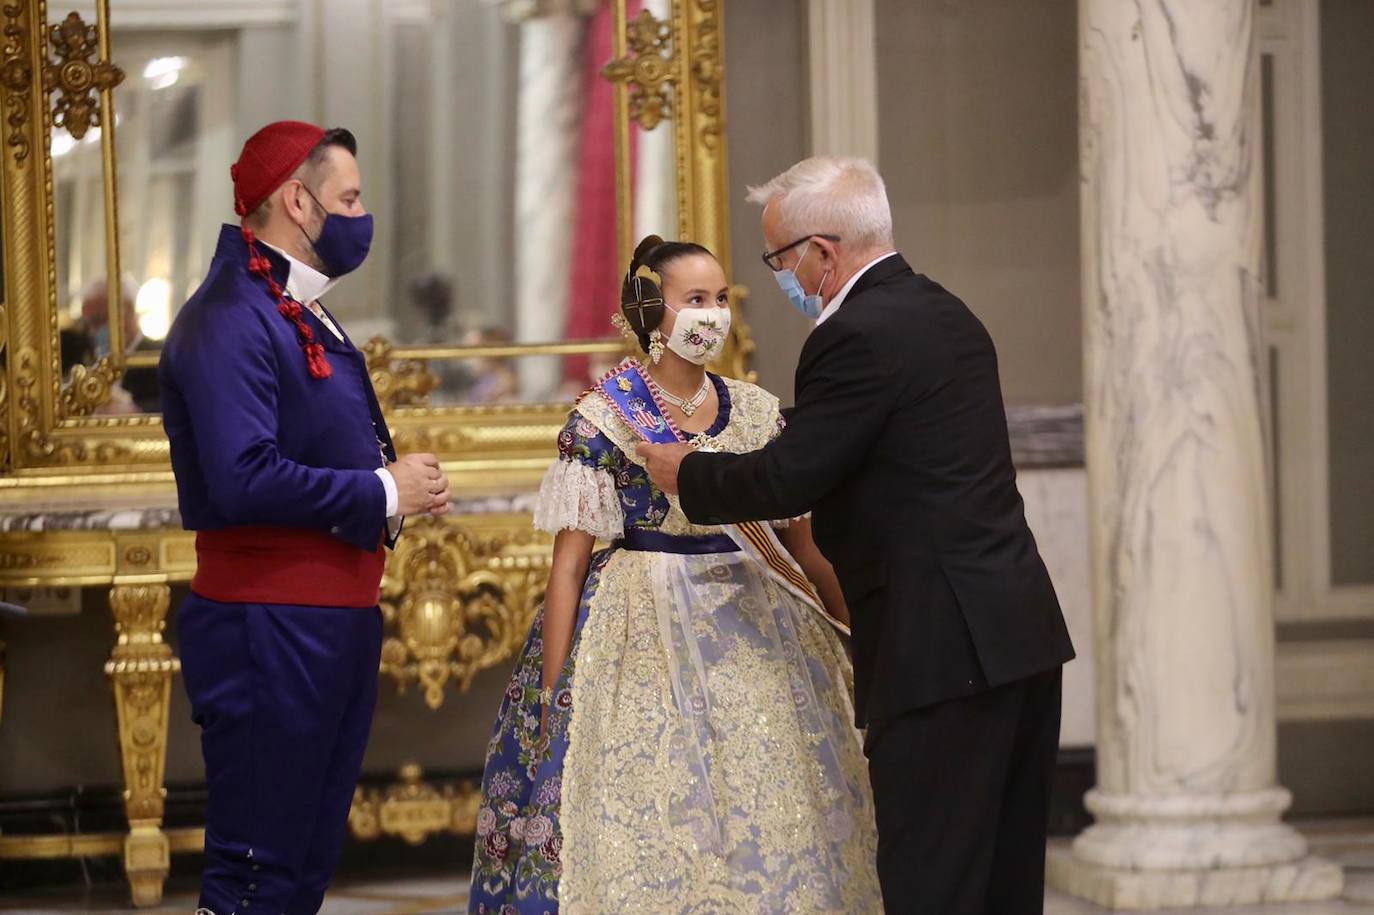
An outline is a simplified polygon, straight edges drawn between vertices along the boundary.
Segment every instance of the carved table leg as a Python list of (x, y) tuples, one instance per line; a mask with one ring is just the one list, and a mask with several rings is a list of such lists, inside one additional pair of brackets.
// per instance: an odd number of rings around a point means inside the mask
[(172, 678), (180, 670), (180, 663), (162, 637), (170, 599), (170, 589), (164, 582), (117, 584), (112, 588), (110, 598), (118, 639), (106, 668), (114, 690), (125, 788), (124, 797), (130, 832), (125, 841), (124, 861), (134, 904), (141, 907), (159, 904), (170, 863), (168, 838), (161, 830), (166, 791), (163, 785), (167, 746), (169, 709)]

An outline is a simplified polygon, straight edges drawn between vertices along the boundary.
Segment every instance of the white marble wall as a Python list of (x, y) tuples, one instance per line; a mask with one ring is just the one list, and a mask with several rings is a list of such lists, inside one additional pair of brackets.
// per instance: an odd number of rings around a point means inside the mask
[(1034, 468), (1018, 472), (1018, 485), (1025, 503), (1027, 518), (1055, 587), (1077, 652), (1077, 657), (1064, 668), (1063, 709), (1060, 744), (1065, 747), (1090, 747), (1095, 741), (1095, 696), (1087, 514), (1087, 481), (1083, 467), (1070, 468)]

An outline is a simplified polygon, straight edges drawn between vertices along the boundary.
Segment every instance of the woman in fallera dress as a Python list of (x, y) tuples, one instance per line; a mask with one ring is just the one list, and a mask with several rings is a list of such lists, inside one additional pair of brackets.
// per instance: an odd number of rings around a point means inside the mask
[(646, 359), (625, 361), (579, 399), (558, 439), (558, 455), (541, 486), (534, 524), (556, 536), (548, 592), (502, 702), (485, 765), (469, 911), (476, 913), (881, 913), (872, 799), (851, 703), (851, 668), (838, 633), (847, 615), (834, 573), (813, 544), (807, 518), (750, 526), (706, 527), (688, 523), (675, 500), (654, 488), (634, 455), (637, 442), (684, 440), (706, 449), (745, 453), (760, 448), (783, 427), (776, 397), (754, 385), (722, 378), (703, 370), (726, 343), (730, 322), (726, 277), (705, 247), (650, 237), (640, 244), (625, 276), (618, 326), (638, 339)]

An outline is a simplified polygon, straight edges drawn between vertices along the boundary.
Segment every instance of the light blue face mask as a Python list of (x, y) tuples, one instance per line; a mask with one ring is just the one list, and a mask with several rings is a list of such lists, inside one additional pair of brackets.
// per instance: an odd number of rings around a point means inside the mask
[[(774, 277), (780, 288), (796, 308), (808, 319), (817, 320), (824, 310), (824, 302), (819, 292), (807, 296), (801, 283), (795, 274), (794, 268), (774, 271)], [(809, 241), (796, 262), (798, 266), (809, 250)], [(821, 279), (822, 286), (829, 271)]]

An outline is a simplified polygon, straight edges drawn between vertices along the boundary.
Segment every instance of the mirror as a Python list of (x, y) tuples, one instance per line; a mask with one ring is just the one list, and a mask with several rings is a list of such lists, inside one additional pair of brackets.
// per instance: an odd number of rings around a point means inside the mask
[(64, 380), (69, 379), (77, 366), (93, 367), (99, 358), (109, 354), (109, 331), (106, 281), (107, 263), (102, 152), (99, 127), (91, 127), (78, 139), (65, 127), (54, 127), (51, 142), (56, 270), (60, 360)]
[[(358, 346), (379, 335), (399, 350), (429, 348), (430, 405), (556, 402), (573, 398), (618, 357), (620, 341), (610, 323), (619, 295), (615, 84), (601, 74), (613, 57), (615, 14), (607, 0), (446, 0), (442, 1), (334, 0), (272, 24), (235, 27), (181, 13), (175, 30), (147, 16), (125, 23), (117, 0), (111, 10), (111, 56), (126, 76), (114, 93), (121, 293), (129, 368), (102, 412), (157, 412), (155, 363), (162, 336), (207, 269), (222, 223), (234, 221), (228, 170), (248, 133), (271, 120), (298, 118), (351, 129), (358, 138), (364, 202), (377, 218), (377, 234), (368, 263), (329, 294), (325, 302)], [(59, 298), (73, 361), (88, 364), (108, 351), (106, 284), (99, 130), (78, 139), (56, 130), (53, 139)], [(632, 127), (635, 234), (678, 235), (673, 123), (665, 118), (647, 130), (647, 120)], [(601, 352), (525, 355), (522, 347), (588, 342)], [(668, 20), (668, 0), (643, 5)], [(488, 348), (468, 359), (454, 349), (462, 345)]]
[[(651, 231), (701, 242), (729, 262), (721, 3), (656, 0), (222, 0), (18, 0), (0, 6), (5, 35), (0, 83), (6, 109), (3, 179), (5, 300), (0, 305), (0, 477), (23, 470), (22, 490), (41, 500), (49, 485), (120, 488), (128, 481), (170, 483), (166, 440), (154, 400), (159, 341), (186, 295), (204, 273), (222, 224), (233, 219), (228, 169), (250, 129), (283, 117), (348, 127), (359, 137), (366, 202), (378, 218), (378, 236), (367, 264), (327, 297), (327, 305), (365, 354), (399, 442), (442, 455), (453, 474), (486, 487), (536, 483), (570, 399), (630, 347), (610, 327), (625, 259), (636, 238)], [(719, 370), (744, 378), (751, 344), (745, 322), (737, 320)], [(665, 103), (652, 126), (638, 109), (656, 96)]]
[(626, 31), (627, 51), (635, 58), (634, 79), (627, 99), (632, 165), (630, 212), (633, 216), (633, 244), (646, 235), (657, 234), (669, 240), (682, 237), (678, 216), (677, 158), (674, 133), (675, 91), (668, 81), (672, 76), (670, 58), (672, 54), (671, 0), (643, 0), (638, 15), (629, 19)]

